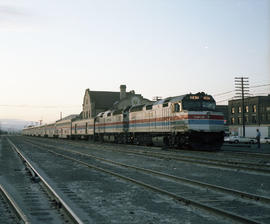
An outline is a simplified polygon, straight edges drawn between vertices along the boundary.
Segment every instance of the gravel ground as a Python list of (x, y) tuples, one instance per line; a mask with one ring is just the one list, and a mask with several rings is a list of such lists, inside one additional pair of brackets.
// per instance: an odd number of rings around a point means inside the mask
[[(70, 142), (63, 143), (63, 141), (57, 146), (64, 146), (68, 149), (72, 149), (80, 152), (89, 153), (96, 156), (115, 161), (154, 170), (178, 176), (196, 180), (233, 189), (263, 196), (270, 197), (270, 179), (269, 175), (247, 173), (240, 170), (232, 170), (203, 166), (205, 165), (199, 165), (186, 163), (173, 160), (167, 160), (132, 154), (108, 150), (119, 146), (113, 144), (99, 145), (89, 144), (89, 148), (75, 146)], [(124, 146), (124, 148), (133, 148), (133, 146)], [(145, 147), (134, 147), (142, 149)], [(122, 148), (122, 144), (118, 147)]]
[[(17, 154), (11, 148), (6, 139), (0, 138), (0, 182), (12, 197), (31, 223), (44, 223), (48, 224), (53, 223), (62, 223), (66, 222), (62, 218), (60, 213), (55, 209), (47, 196), (39, 184), (32, 181), (22, 162), (19, 158)], [(10, 214), (2, 214), (0, 219), (8, 220)], [(16, 223), (13, 219), (12, 223)], [(0, 223), (6, 223), (1, 221)]]
[[(76, 211), (81, 212), (83, 217), (88, 216), (82, 220), (86, 223), (173, 223), (225, 223), (225, 220), (217, 219), (213, 218), (210, 214), (203, 213), (189, 207), (186, 207), (175, 201), (146, 189), (103, 173), (90, 169), (81, 166), (65, 159), (41, 151), (34, 147), (20, 143), (19, 146), (36, 165), (41, 169), (62, 194), (66, 196), (67, 200), (73, 202)], [(16, 139), (16, 143), (19, 143), (19, 139)]]
[[(8, 204), (6, 200), (2, 194), (0, 192), (0, 223), (3, 224), (12, 224), (16, 222), (16, 218), (15, 214), (12, 213), (11, 209)], [(3, 156), (2, 138), (0, 138), (0, 158), (4, 157)], [(1, 176), (3, 168), (3, 164), (1, 160), (0, 161), (0, 184), (1, 182)]]

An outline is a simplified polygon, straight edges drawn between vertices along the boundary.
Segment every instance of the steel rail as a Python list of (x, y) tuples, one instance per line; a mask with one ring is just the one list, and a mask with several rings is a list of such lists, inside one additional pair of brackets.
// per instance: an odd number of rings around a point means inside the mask
[(8, 138), (9, 143), (10, 143), (13, 148), (19, 155), (22, 159), (37, 177), (39, 177), (42, 182), (44, 185), (49, 191), (51, 193), (58, 203), (62, 205), (61, 208), (63, 208), (70, 219), (75, 223), (79, 224), (83, 224), (83, 223), (80, 219), (66, 203), (55, 191), (48, 183), (39, 173), (31, 164), (26, 158), (20, 151), (12, 141)]
[[(202, 157), (195, 156), (181, 155), (157, 152), (151, 152), (139, 149), (139, 152), (147, 154), (153, 154), (155, 155), (170, 156), (167, 158), (172, 159), (180, 159), (184, 158), (191, 159), (208, 161), (212, 163), (221, 163), (225, 165), (227, 164), (231, 165), (232, 164), (237, 164), (245, 166), (254, 166), (259, 168), (255, 168), (255, 169), (260, 170), (260, 168), (265, 168), (263, 167), (269, 168), (269, 170), (265, 169), (261, 169), (262, 171), (266, 170), (270, 172), (270, 165), (266, 165), (262, 164), (252, 163), (237, 161), (228, 161), (217, 159), (213, 159)], [(122, 150), (127, 151), (132, 153), (134, 152), (129, 150), (123, 149), (117, 149), (118, 151)], [(75, 144), (79, 144), (80, 146), (80, 143), (73, 143)], [(270, 156), (270, 154), (265, 154), (268, 156)], [(202, 153), (208, 153), (206, 152), (199, 152)], [(265, 155), (264, 153), (263, 155)], [(253, 156), (253, 153), (252, 154)]]
[(209, 213), (213, 213), (216, 215), (241, 223), (253, 224), (257, 224), (260, 223), (255, 220), (244, 217), (224, 210), (215, 208), (186, 198), (164, 190), (160, 188), (147, 184), (141, 181), (136, 180), (129, 177), (125, 176), (122, 175), (103, 168), (92, 165), (65, 155), (55, 152), (51, 150), (46, 150), (49, 152), (75, 162), (83, 165), (89, 168), (97, 170), (111, 175), (130, 182), (134, 183), (138, 185), (167, 196), (171, 197), (171, 198), (183, 203), (187, 206), (190, 205), (194, 207), (202, 210)]
[[(180, 155), (182, 156), (176, 155), (178, 157), (170, 156), (169, 154), (163, 153), (159, 153), (155, 152), (152, 154), (157, 155), (165, 156), (169, 155), (168, 159), (180, 159), (184, 158), (194, 160), (202, 160), (207, 161), (212, 164), (221, 164), (225, 166), (228, 164), (229, 166), (233, 165), (232, 166), (237, 164), (242, 165), (242, 167), (238, 166), (236, 167), (245, 168), (245, 166), (253, 166), (258, 168), (252, 168), (252, 169), (260, 171), (265, 171), (270, 173), (270, 171), (270, 166), (268, 165), (253, 163), (244, 162), (238, 161), (228, 161), (216, 159), (211, 159), (203, 157), (194, 156)], [(147, 152), (141, 152), (147, 154), (149, 153)], [(264, 168), (269, 168), (269, 169), (262, 169)]]
[[(258, 164), (254, 163), (250, 163), (238, 161), (227, 161), (216, 159), (211, 159), (203, 157), (194, 157), (186, 155), (182, 155), (181, 153), (181, 157), (189, 158), (194, 159), (201, 159), (205, 160), (205, 159), (212, 162), (217, 162), (215, 161), (231, 164), (235, 163), (248, 166), (252, 165), (253, 166), (262, 167), (266, 167), (270, 169), (270, 165)], [(222, 150), (218, 152), (228, 154), (234, 151), (231, 155), (239, 156), (239, 154), (249, 155), (250, 156), (260, 158), (265, 156), (270, 158), (270, 154), (264, 153), (248, 152), (229, 150)], [(80, 143), (72, 141), (72, 144), (87, 147), (89, 147), (89, 144)], [(171, 155), (179, 157), (179, 154), (178, 154), (154, 152), (152, 153), (158, 153), (161, 155)], [(198, 152), (201, 154), (210, 154), (209, 152), (203, 151), (195, 151)], [(190, 150), (182, 150), (177, 152), (189, 152), (187, 153), (193, 152)], [(153, 152), (148, 152), (144, 150), (139, 149), (140, 152), (151, 153)], [(128, 151), (130, 150), (124, 149), (113, 149), (119, 151), (121, 150)], [(51, 139), (49, 140), (53, 141), (55, 140)], [(155, 148), (153, 147), (148, 147), (151, 148)], [(238, 156), (237, 158), (235, 159), (239, 158)], [(213, 154), (212, 152), (211, 155)]]
[[(257, 164), (255, 163), (250, 163), (235, 161), (227, 161), (215, 159), (211, 159), (203, 157), (195, 157), (183, 155), (179, 156), (179, 155), (165, 153), (155, 152), (151, 152), (143, 150), (137, 151), (133, 151), (125, 149), (100, 149), (103, 150), (118, 151), (122, 152), (126, 152), (138, 155), (144, 155), (152, 157), (167, 159), (171, 159), (173, 160), (186, 162), (190, 163), (207, 165), (217, 167), (221, 167), (231, 169), (236, 169), (246, 171), (250, 171), (257, 172), (263, 174), (270, 174), (270, 165)], [(73, 143), (71, 144), (87, 147), (89, 148), (89, 145), (87, 145), (80, 143)], [(269, 169), (264, 169), (260, 167), (265, 167), (269, 168)], [(243, 166), (235, 165), (239, 164)], [(251, 166), (257, 166), (255, 167), (249, 167)]]
[[(215, 185), (204, 183), (199, 181), (193, 180), (187, 178), (179, 177), (161, 172), (143, 168), (138, 167), (129, 165), (122, 163), (117, 162), (100, 157), (95, 156), (87, 153), (84, 153), (68, 149), (66, 149), (62, 147), (50, 145), (45, 145), (40, 143), (38, 143), (44, 147), (57, 149), (75, 154), (93, 158), (97, 160), (103, 161), (107, 163), (113, 164), (119, 166), (137, 170), (144, 172), (150, 173), (156, 175), (186, 183), (199, 186), (202, 187), (207, 188), (224, 193), (228, 193), (232, 195), (251, 200), (258, 202), (260, 202), (265, 205), (270, 206), (270, 198), (248, 193), (235, 190)], [(31, 144), (42, 149), (44, 149), (36, 143), (29, 143)]]
[[(198, 165), (198, 164), (215, 167), (219, 168), (219, 167), (223, 168), (241, 170), (247, 172), (253, 172), (265, 175), (270, 175), (270, 167), (269, 165), (269, 169), (258, 168), (254, 167), (249, 167), (254, 165), (257, 166), (265, 166), (263, 165), (251, 163), (245, 163), (245, 166), (241, 166), (237, 165), (231, 163), (235, 163), (237, 164), (237, 162), (232, 162), (230, 163), (225, 161), (220, 160), (220, 162), (215, 162), (219, 160), (213, 160), (206, 158), (202, 158), (196, 157), (196, 158), (189, 156), (181, 156), (172, 155), (174, 156), (167, 154), (169, 153), (149, 152), (142, 150), (139, 151), (141, 152), (124, 149), (100, 149), (102, 150), (106, 150), (123, 152), (127, 152), (136, 155), (143, 155), (151, 157), (166, 159), (167, 159), (184, 162), (188, 163), (192, 163)], [(73, 143), (74, 145), (78, 145), (83, 146), (79, 143)], [(85, 145), (85, 147), (89, 148), (89, 146)], [(185, 157), (190, 157), (188, 158), (183, 158)]]
[[(223, 155), (232, 157), (234, 159), (239, 159), (243, 158), (243, 155), (253, 159), (255, 158), (262, 159), (270, 159), (270, 153), (264, 153), (256, 151), (253, 152), (249, 151), (239, 151), (233, 150), (227, 149), (229, 150), (221, 150), (216, 153), (221, 156)], [(209, 152), (203, 151), (195, 151), (200, 155), (211, 155), (214, 154)], [(188, 153), (192, 152), (193, 151), (183, 150), (179, 151), (181, 152)], [(260, 165), (263, 166), (268, 166), (266, 165)]]
[(260, 153), (256, 152), (244, 151), (226, 150), (221, 150), (220, 152), (222, 153), (236, 155), (242, 155), (242, 154), (254, 157), (260, 158), (264, 157), (262, 158), (269, 157), (270, 159), (270, 153)]
[(16, 215), (19, 218), (17, 219), (24, 221), (22, 222), (26, 224), (30, 224), (30, 223), (27, 217), (20, 208), (15, 201), (9, 194), (1, 184), (0, 185), (0, 190), (5, 198), (6, 198), (7, 202), (11, 205), (11, 208), (15, 211)]

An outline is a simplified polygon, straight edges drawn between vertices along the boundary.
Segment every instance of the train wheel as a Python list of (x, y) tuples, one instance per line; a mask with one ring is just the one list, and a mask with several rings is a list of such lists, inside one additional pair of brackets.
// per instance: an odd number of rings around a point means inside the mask
[(167, 136), (163, 138), (163, 142), (165, 146), (169, 146), (169, 142), (170, 142), (168, 137)]

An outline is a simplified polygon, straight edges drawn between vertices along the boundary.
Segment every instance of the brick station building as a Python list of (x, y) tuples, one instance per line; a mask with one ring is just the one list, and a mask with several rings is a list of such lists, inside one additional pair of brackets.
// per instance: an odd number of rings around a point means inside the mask
[(110, 109), (124, 109), (129, 106), (134, 106), (136, 105), (150, 103), (151, 101), (145, 98), (140, 94), (135, 94), (135, 91), (133, 90), (129, 92), (126, 91), (126, 85), (121, 85), (120, 88), (120, 92), (100, 91), (90, 91), (92, 90), (86, 88), (82, 106), (83, 110), (80, 116), (83, 119), (91, 118), (95, 117), (98, 113), (103, 112)]
[(229, 129), (232, 134), (242, 136), (243, 134), (243, 123), (242, 116), (244, 112), (245, 129), (246, 137), (255, 137), (257, 128), (259, 129), (263, 137), (270, 137), (270, 94), (267, 96), (259, 96), (249, 97), (244, 99), (244, 111), (242, 108), (242, 99), (233, 100), (229, 101), (228, 106), (228, 115)]

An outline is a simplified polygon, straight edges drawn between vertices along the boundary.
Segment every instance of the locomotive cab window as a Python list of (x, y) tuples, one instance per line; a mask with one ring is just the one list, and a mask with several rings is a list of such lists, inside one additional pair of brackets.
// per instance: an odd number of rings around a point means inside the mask
[(152, 106), (154, 105), (147, 105), (146, 108), (146, 110), (152, 110)]
[(215, 110), (216, 109), (216, 105), (215, 102), (211, 102), (203, 101), (202, 104), (203, 109), (208, 110)]
[(121, 109), (117, 110), (116, 109), (113, 113), (113, 115), (118, 115), (123, 113), (123, 110)]
[(185, 99), (183, 102), (183, 109), (186, 110), (203, 111), (214, 111), (216, 107), (215, 101), (201, 100), (197, 100), (191, 99), (193, 100)]
[(174, 106), (174, 112), (180, 112), (181, 110), (181, 105), (179, 103), (175, 103)]

